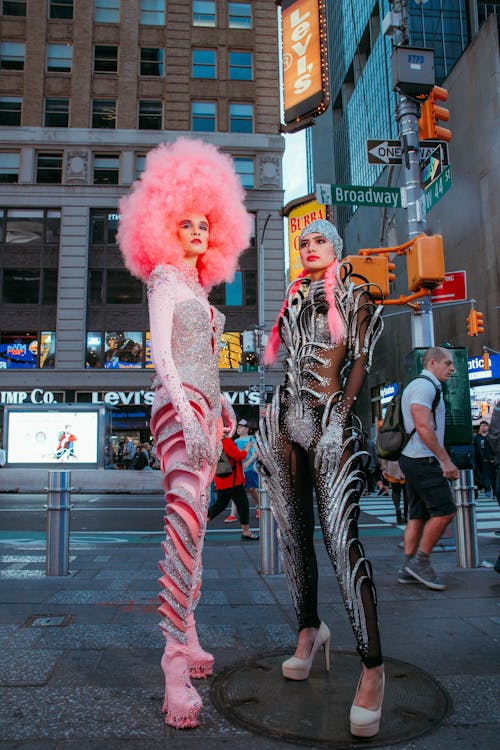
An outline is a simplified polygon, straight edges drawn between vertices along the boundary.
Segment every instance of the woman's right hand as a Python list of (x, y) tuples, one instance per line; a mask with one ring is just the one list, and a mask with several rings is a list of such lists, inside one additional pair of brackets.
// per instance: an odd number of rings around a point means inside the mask
[(195, 470), (201, 470), (205, 461), (210, 464), (214, 461), (214, 455), (208, 436), (195, 416), (188, 424), (183, 425), (183, 429), (186, 446), (187, 457), (189, 462)]

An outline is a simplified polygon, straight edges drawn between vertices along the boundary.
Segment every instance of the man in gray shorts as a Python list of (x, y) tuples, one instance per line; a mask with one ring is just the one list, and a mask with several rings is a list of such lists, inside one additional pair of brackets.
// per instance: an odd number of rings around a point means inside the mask
[(422, 376), (410, 382), (403, 392), (402, 409), (405, 428), (408, 433), (415, 431), (400, 456), (399, 463), (407, 481), (409, 520), (406, 527), (404, 541), (405, 560), (398, 574), (398, 581), (402, 583), (419, 582), (434, 590), (443, 590), (447, 587), (439, 579), (430, 564), (430, 554), (454, 516), (456, 511), (449, 480), (457, 479), (458, 471), (444, 447), (445, 413), (444, 401), (441, 392), (433, 415), (436, 392), (455, 370), (450, 350), (439, 347), (431, 347), (424, 354)]

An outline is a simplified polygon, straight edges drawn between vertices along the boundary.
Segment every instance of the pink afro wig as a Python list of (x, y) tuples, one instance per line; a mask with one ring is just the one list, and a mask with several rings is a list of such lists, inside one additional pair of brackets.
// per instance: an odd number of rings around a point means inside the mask
[(197, 267), (201, 283), (207, 290), (224, 281), (232, 280), (240, 255), (249, 245), (251, 230), (251, 219), (244, 206), (244, 192), (230, 156), (222, 153), (212, 144), (186, 138), (180, 138), (171, 144), (162, 144), (148, 153), (144, 172), (134, 184), (130, 194), (121, 199), (119, 206), (120, 219), (117, 237), (126, 267), (134, 275), (146, 282), (156, 265), (163, 264), (181, 267), (184, 256), (177, 232), (181, 221), (190, 213), (206, 215), (209, 223), (209, 242), (207, 251), (198, 261)]

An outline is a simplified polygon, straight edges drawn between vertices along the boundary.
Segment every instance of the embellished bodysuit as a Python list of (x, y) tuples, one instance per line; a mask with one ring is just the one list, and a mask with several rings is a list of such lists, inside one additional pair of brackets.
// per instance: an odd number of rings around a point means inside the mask
[[(355, 285), (350, 279), (345, 264), (337, 268), (334, 292), (335, 304), (344, 324), (345, 338), (337, 343), (331, 342), (327, 316), (328, 308), (323, 280), (314, 282), (305, 277), (299, 289), (294, 285), (280, 324), (280, 337), (285, 350), (283, 384), (276, 389), (270, 406), (261, 422), (257, 442), (261, 472), (270, 494), (272, 508), (278, 524), (280, 549), (300, 629), (320, 626), (317, 608), (318, 572), (313, 540), (314, 527), (313, 490), (316, 496), (321, 527), (326, 548), (335, 570), (345, 606), (352, 624), (360, 655), (368, 667), (382, 663), (376, 611), (376, 597), (371, 575), (371, 568), (358, 537), (359, 498), (364, 490), (360, 424), (351, 412), (370, 366), (375, 344), (382, 331), (381, 308), (376, 306), (367, 292), (367, 285)], [(329, 460), (319, 460), (324, 453)]]

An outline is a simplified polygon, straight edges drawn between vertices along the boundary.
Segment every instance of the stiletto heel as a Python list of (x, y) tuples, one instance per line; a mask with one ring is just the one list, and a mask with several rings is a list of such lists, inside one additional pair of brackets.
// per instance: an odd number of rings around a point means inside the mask
[(367, 738), (375, 736), (379, 731), (381, 716), (381, 712), (384, 694), (385, 682), (385, 675), (382, 673), (382, 684), (379, 699), (378, 708), (374, 710), (367, 709), (356, 705), (356, 698), (364, 675), (363, 671), (359, 679), (354, 700), (350, 712), (350, 731), (353, 736)]
[(284, 677), (293, 680), (304, 680), (308, 678), (316, 652), (323, 645), (325, 660), (325, 670), (328, 672), (330, 668), (329, 648), (330, 642), (330, 631), (322, 621), (309, 655), (308, 659), (303, 659), (293, 656), (286, 660), (282, 665), (282, 673)]
[(212, 675), (214, 659), (213, 655), (203, 649), (200, 645), (196, 631), (194, 616), (191, 613), (187, 618), (187, 648), (189, 675), (191, 679), (203, 679)]
[(200, 697), (190, 681), (187, 662), (187, 647), (177, 641), (168, 641), (160, 663), (165, 676), (165, 693), (163, 709), (165, 716), (165, 723), (176, 728), (198, 727), (198, 717), (202, 707), (202, 702)]

